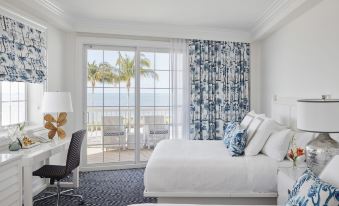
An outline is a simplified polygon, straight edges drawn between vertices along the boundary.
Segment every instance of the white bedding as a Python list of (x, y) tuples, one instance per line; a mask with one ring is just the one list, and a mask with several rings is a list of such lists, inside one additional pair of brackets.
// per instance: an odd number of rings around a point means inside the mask
[(179, 140), (164, 140), (158, 144), (150, 158), (146, 167), (144, 180), (145, 186), (145, 195), (150, 196), (155, 195), (158, 197), (174, 196), (175, 197), (236, 197), (257, 197), (261, 193), (263, 197), (276, 194), (277, 188), (276, 179), (278, 163), (274, 160), (265, 155), (233, 157), (229, 155), (222, 141), (201, 141)]

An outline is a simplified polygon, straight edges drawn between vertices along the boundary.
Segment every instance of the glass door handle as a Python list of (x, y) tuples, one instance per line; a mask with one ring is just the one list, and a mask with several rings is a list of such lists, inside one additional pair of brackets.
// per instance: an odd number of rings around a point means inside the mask
[(83, 112), (83, 118), (82, 116), (83, 120), (83, 124), (87, 124), (87, 112)]

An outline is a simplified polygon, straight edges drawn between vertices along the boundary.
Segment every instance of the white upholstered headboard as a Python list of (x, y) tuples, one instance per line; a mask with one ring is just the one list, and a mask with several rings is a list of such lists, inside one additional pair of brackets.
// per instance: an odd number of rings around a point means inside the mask
[[(284, 125), (288, 126), (294, 130), (297, 131), (296, 123), (297, 123), (296, 119), (297, 113), (297, 101), (298, 99), (302, 99), (304, 98), (296, 97), (280, 97), (275, 95), (272, 102), (271, 113), (271, 118), (275, 120)], [(339, 142), (339, 133), (334, 133), (329, 135), (334, 139)]]
[(272, 118), (280, 123), (288, 126), (293, 129), (296, 129), (297, 101), (297, 100), (302, 98), (292, 97), (284, 97), (274, 96), (271, 109), (271, 114)]

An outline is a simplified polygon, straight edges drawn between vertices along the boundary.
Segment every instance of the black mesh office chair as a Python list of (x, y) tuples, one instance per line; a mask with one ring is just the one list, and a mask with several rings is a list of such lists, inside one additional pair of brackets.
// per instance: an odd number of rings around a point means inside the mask
[(38, 176), (42, 178), (50, 178), (50, 183), (52, 186), (56, 180), (57, 182), (57, 193), (52, 193), (48, 192), (49, 195), (38, 199), (33, 201), (34, 203), (45, 199), (53, 197), (57, 197), (57, 201), (56, 205), (58, 206), (60, 201), (60, 196), (73, 197), (80, 198), (80, 204), (84, 203), (82, 195), (69, 194), (65, 194), (73, 191), (73, 189), (66, 190), (64, 191), (60, 191), (60, 180), (66, 177), (72, 173), (72, 171), (78, 167), (80, 163), (81, 149), (82, 142), (86, 134), (86, 130), (81, 130), (72, 134), (72, 138), (69, 146), (66, 163), (66, 166), (56, 165), (45, 165), (39, 169), (33, 172), (33, 176)]

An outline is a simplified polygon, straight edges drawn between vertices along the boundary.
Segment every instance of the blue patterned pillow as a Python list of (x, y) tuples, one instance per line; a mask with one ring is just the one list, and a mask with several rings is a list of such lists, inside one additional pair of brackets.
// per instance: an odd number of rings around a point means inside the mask
[(246, 129), (243, 129), (238, 125), (233, 131), (229, 140), (228, 152), (233, 156), (239, 156), (243, 155), (246, 146), (247, 138), (247, 134)]
[(339, 206), (339, 189), (329, 184), (322, 181), (308, 168), (300, 178), (296, 181), (290, 194), (289, 193), (289, 198), (286, 206), (309, 206), (307, 205), (314, 206)]
[(232, 134), (234, 129), (238, 126), (238, 123), (233, 121), (229, 122), (224, 125), (224, 138), (223, 140), (226, 147), (227, 148), (229, 147), (229, 143), (230, 139), (231, 138), (233, 134)]

